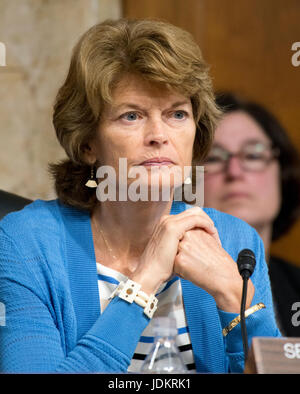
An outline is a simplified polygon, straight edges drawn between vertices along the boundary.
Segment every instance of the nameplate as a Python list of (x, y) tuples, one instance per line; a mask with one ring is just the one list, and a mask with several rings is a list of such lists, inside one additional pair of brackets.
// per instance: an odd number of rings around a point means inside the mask
[(300, 374), (300, 338), (291, 338), (285, 337), (281, 338), (261, 337), (255, 337), (252, 341), (251, 347), (249, 351), (247, 361), (246, 361), (244, 373), (249, 374)]

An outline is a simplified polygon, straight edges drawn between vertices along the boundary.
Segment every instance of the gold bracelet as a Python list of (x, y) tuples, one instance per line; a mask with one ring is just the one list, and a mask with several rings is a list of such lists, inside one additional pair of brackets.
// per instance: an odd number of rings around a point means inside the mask
[[(241, 319), (240, 315), (239, 315), (229, 323), (222, 331), (222, 333), (224, 337), (235, 327), (240, 323)], [(245, 311), (245, 318), (263, 308), (266, 308), (264, 304), (263, 303), (259, 303), (251, 307)]]

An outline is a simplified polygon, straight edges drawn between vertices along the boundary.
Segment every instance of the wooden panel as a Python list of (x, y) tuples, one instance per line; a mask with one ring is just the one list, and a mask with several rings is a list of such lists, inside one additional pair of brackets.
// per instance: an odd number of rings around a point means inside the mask
[[(216, 90), (232, 90), (243, 94), (264, 105), (273, 112), (287, 129), (292, 140), (300, 152), (300, 67), (293, 66), (291, 60), (293, 53), (291, 47), (294, 42), (300, 41), (300, 0), (295, 0), (123, 0), (123, 16), (134, 18), (155, 17), (163, 19), (175, 24), (191, 32), (194, 36), (202, 49), (205, 59), (211, 66), (211, 72)], [(288, 235), (276, 242), (272, 247), (273, 252), (280, 256), (300, 265), (300, 220)]]
[(260, 374), (300, 374), (300, 345), (299, 338), (282, 338), (260, 337), (255, 337), (253, 339), (249, 354), (246, 363), (244, 373), (251, 374), (255, 373)]

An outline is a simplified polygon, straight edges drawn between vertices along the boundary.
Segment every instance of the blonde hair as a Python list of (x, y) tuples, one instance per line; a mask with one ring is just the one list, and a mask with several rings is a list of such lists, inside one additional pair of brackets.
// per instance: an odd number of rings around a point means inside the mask
[(93, 137), (96, 132), (104, 105), (111, 102), (112, 91), (125, 74), (134, 73), (141, 75), (148, 80), (165, 84), (168, 88), (173, 89), (190, 98), (197, 127), (194, 145), (194, 161), (198, 164), (203, 160), (210, 149), (217, 120), (219, 119), (220, 113), (215, 103), (211, 81), (199, 47), (189, 33), (171, 24), (157, 20), (150, 19), (136, 20), (122, 19), (118, 20), (108, 20), (92, 27), (82, 36), (73, 50), (69, 71), (65, 81), (59, 90), (54, 107), (53, 122), (58, 139), (69, 158), (57, 164), (50, 164), (50, 170), (55, 180), (56, 193), (62, 202), (91, 211), (97, 202), (95, 191), (86, 187), (85, 183), (90, 174), (90, 167), (85, 161), (83, 153), (86, 145)]

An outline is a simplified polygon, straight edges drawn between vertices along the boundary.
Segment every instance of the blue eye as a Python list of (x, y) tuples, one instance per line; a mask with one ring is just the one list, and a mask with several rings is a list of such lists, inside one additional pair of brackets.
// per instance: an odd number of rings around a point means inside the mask
[(186, 112), (184, 111), (175, 111), (174, 113), (174, 117), (179, 120), (184, 119), (186, 116)]
[(125, 114), (122, 117), (127, 120), (130, 121), (134, 121), (138, 119), (138, 115), (134, 112), (129, 112)]

